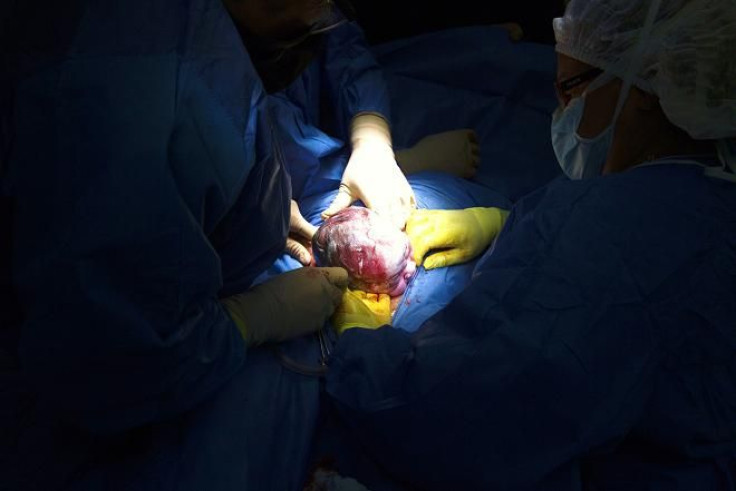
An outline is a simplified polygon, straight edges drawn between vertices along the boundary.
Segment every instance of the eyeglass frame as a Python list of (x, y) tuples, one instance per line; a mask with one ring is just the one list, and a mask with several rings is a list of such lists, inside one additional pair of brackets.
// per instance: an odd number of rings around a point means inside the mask
[(269, 56), (270, 60), (275, 61), (279, 60), (287, 51), (301, 44), (313, 36), (325, 33), (342, 25), (350, 21), (350, 17), (344, 15), (334, 0), (325, 0), (324, 3), (329, 12), (333, 15), (337, 12), (337, 20), (327, 25), (322, 25), (318, 22), (306, 30), (306, 32), (287, 40), (280, 40), (278, 48)]
[(555, 80), (554, 85), (559, 99), (564, 101), (564, 99), (572, 89), (592, 80), (605, 72), (602, 68), (593, 67), (585, 71), (576, 75), (559, 82)]

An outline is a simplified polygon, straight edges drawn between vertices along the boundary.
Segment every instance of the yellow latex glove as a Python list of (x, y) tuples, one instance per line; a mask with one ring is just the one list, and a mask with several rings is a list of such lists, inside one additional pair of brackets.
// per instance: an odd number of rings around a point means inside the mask
[[(421, 265), (423, 260), (425, 269), (430, 270), (436, 268), (449, 266), (469, 261), (483, 252), (502, 229), (509, 212), (499, 208), (487, 208), (477, 207), (458, 210), (415, 210), (407, 221), (406, 230), (413, 248), (414, 256), (417, 265)], [(423, 259), (427, 253), (436, 249), (440, 250)]]
[(356, 327), (360, 328), (375, 329), (391, 323), (391, 308), (390, 304), (391, 300), (390, 296), (386, 294), (380, 294), (368, 293), (358, 290), (352, 290), (348, 289), (343, 295), (341, 304), (336, 309), (332, 319), (332, 324), (339, 335), (343, 334), (345, 330)]

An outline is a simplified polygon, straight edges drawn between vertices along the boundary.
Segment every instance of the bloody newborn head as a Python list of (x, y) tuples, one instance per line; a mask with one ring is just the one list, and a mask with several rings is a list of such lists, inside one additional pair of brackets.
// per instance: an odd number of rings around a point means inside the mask
[(366, 208), (353, 206), (345, 209), (326, 220), (313, 237), (313, 250), (317, 266), (339, 266), (347, 270), (352, 288), (374, 293), (386, 293), (392, 296), (402, 295), (405, 290), (409, 279), (416, 269), (412, 256), (412, 250), (407, 235), (393, 226), (391, 222)]

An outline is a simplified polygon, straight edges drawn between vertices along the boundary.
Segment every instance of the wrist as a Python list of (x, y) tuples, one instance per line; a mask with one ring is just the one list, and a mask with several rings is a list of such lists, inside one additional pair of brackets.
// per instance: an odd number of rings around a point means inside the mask
[(385, 148), (393, 153), (392, 143), (390, 129), (388, 122), (383, 116), (378, 113), (360, 113), (354, 117), (351, 123), (351, 145), (354, 151), (364, 146), (370, 146), (374, 148)]
[(474, 216), (478, 223), (485, 243), (488, 244), (496, 237), (503, 227), (508, 216), (509, 212), (500, 208), (494, 207), (474, 207), (467, 210)]
[(245, 342), (246, 344), (250, 344), (247, 331), (246, 324), (244, 317), (239, 310), (235, 297), (229, 297), (220, 300), (221, 305), (223, 306), (225, 311), (233, 321)]

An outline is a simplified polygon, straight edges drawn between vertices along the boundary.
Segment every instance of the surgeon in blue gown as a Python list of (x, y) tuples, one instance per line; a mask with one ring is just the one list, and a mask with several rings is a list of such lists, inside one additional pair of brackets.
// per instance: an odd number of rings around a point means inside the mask
[[(408, 148), (394, 149), (389, 93), (384, 73), (354, 18), (352, 6), (345, 1), (327, 2), (329, 13), (308, 26), (283, 26), (276, 35), (263, 35), (264, 25), (282, 16), (279, 3), (226, 0), (256, 69), (264, 83), (274, 116), (273, 120), (292, 187), (293, 218), (285, 256), (279, 259), (268, 274), (286, 271), (311, 261), (310, 249), (304, 246), (317, 228), (305, 220), (299, 207), (307, 199), (335, 192), (326, 207), (319, 210), (322, 220), (357, 201), (389, 217), (402, 229), (417, 201), (406, 176), (424, 171), (434, 171), (465, 178), (473, 177), (480, 162), (479, 145), (474, 130), (462, 128), (424, 136)], [(286, 4), (307, 13), (312, 9), (323, 9), (325, 2), (305, 0)], [(260, 16), (264, 22), (255, 25), (247, 20)], [(421, 113), (403, 114), (410, 119), (421, 119)]]
[[(298, 489), (302, 483), (318, 400), (318, 379), (284, 369), (275, 353), (316, 363), (320, 349), (310, 333), (321, 328), (340, 300), (348, 277), (340, 268), (301, 269), (253, 286), (254, 280), (283, 251), (290, 222), (290, 188), (267, 95), (241, 37), (243, 22), (263, 27), (263, 17), (238, 18), (232, 5), (213, 0), (106, 3), (79, 0), (70, 2), (16, 2), (4, 64), (13, 92), (3, 95), (3, 196), (10, 204), (12, 227), (12, 285), (19, 298), (20, 322), (3, 328), (0, 358), (2, 373), (2, 487), (13, 489), (277, 489)], [(263, 37), (286, 21), (309, 26), (316, 20), (295, 15), (265, 26)]]
[[(734, 142), (736, 135), (736, 57), (736, 10), (730, 0), (571, 0), (563, 17), (555, 20), (559, 105), (552, 124), (552, 143), (565, 176), (523, 198), (514, 207), (492, 248), (478, 262), (469, 286), (414, 334), (369, 322), (379, 305), (367, 298), (363, 329), (335, 321), (342, 334), (330, 363), (327, 386), (345, 433), (387, 479), (382, 483), (359, 467), (338, 466), (339, 472), (370, 484), (370, 489), (593, 491), (723, 491), (736, 489), (736, 184)], [(447, 246), (447, 211), (422, 211), (410, 217), (406, 228), (417, 251)], [(477, 236), (470, 225), (456, 232), (458, 242)]]
[[(372, 54), (360, 28), (351, 17), (352, 7), (348, 4), (306, 0), (273, 2), (240, 0), (224, 0), (235, 21), (241, 36), (267, 92), (275, 129), (292, 187), (292, 207), (294, 218), (285, 250), (299, 262), (286, 260), (285, 266), (273, 269), (278, 272), (309, 263), (312, 257), (305, 245), (317, 228), (303, 220), (296, 200), (319, 193), (340, 189), (334, 200), (323, 212), (325, 218), (358, 201), (393, 220), (402, 229), (409, 214), (416, 204), (412, 189), (397, 162), (392, 144), (388, 92), (381, 68)], [(477, 148), (465, 131), (451, 148)], [(282, 20), (290, 12), (298, 13), (297, 17), (317, 19), (308, 23), (292, 23)], [(477, 154), (467, 151), (466, 166), (471, 168), (478, 163)]]
[[(417, 203), (406, 176), (424, 171), (437, 171), (464, 178), (474, 177), (480, 162), (478, 137), (472, 129), (461, 128), (423, 136), (406, 148), (394, 148), (390, 96), (383, 68), (379, 64), (360, 27), (353, 19), (354, 13), (349, 3), (339, 0), (331, 6), (330, 14), (307, 30), (284, 34), (280, 39), (267, 39), (241, 28), (241, 34), (269, 94), (286, 166), (289, 172), (294, 200), (299, 201), (337, 190), (326, 209), (320, 210), (323, 220), (357, 201), (393, 219), (402, 228), (408, 215)], [(309, 263), (309, 251), (290, 238), (287, 252), (303, 263)], [(235, 18), (251, 16), (251, 3), (243, 0), (227, 0), (233, 7)], [(305, 225), (292, 233), (307, 240), (315, 228)], [(422, 120), (421, 110), (398, 116), (408, 120)], [(283, 264), (299, 264), (287, 261)]]

